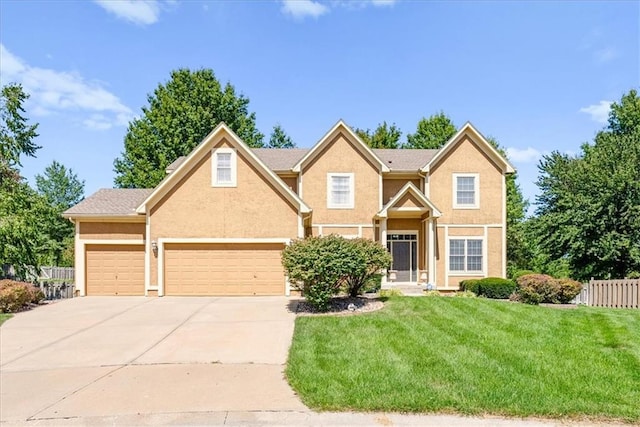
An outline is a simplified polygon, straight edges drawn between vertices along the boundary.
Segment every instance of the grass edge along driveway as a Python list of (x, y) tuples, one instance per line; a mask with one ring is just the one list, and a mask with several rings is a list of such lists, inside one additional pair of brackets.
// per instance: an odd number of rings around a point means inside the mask
[(394, 297), (388, 300), (383, 310), (363, 315), (304, 317), (297, 318), (286, 374), (291, 385), (306, 405), (318, 410), (341, 410), (407, 412), (438, 412), (472, 414), (488, 414), (528, 417), (609, 419), (637, 423), (640, 418), (640, 311), (581, 307), (572, 311), (482, 299)]

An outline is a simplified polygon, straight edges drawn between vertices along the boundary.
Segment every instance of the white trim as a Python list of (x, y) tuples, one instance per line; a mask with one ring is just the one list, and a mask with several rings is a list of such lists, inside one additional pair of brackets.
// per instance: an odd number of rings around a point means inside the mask
[(75, 272), (75, 285), (78, 292), (81, 297), (86, 295), (86, 283), (85, 258), (84, 247), (81, 241), (80, 236), (80, 222), (76, 220), (75, 225), (75, 240), (74, 244)]
[[(100, 239), (89, 239), (83, 240), (76, 237), (76, 243), (75, 248), (76, 252), (75, 256), (76, 262), (76, 274), (75, 276), (76, 288), (79, 292), (80, 296), (86, 296), (86, 245), (144, 245), (146, 241), (135, 239), (112, 240)], [(78, 227), (76, 233), (79, 233), (79, 223), (76, 223)]]
[[(329, 172), (326, 174), (327, 188), (327, 209), (354, 209), (355, 205), (355, 174), (352, 172), (345, 173), (333, 172)], [(335, 203), (332, 199), (333, 193), (333, 186), (332, 184), (333, 178), (349, 178), (349, 201), (345, 204), (339, 204)]]
[(145, 235), (145, 270), (144, 274), (145, 280), (145, 295), (148, 295), (148, 291), (151, 290), (151, 285), (150, 281), (151, 273), (151, 258), (152, 254), (151, 239), (151, 232), (150, 215), (146, 214)]
[[(487, 227), (484, 226), (485, 234), (481, 236), (448, 236), (447, 239), (446, 263), (448, 274), (453, 277), (460, 276), (486, 276), (487, 268), (487, 243), (486, 233)], [(476, 271), (472, 270), (470, 271), (466, 270), (467, 256), (467, 247), (466, 240), (481, 240), (482, 256), (482, 271)], [(450, 240), (465, 240), (465, 271), (453, 270), (450, 269)], [(448, 280), (447, 285), (448, 287)]]
[[(419, 265), (420, 255), (422, 251), (420, 249), (420, 230), (387, 230), (387, 236), (390, 234), (411, 234), (416, 236), (416, 248), (417, 252), (416, 255), (416, 259), (417, 265), (415, 265), (416, 279), (415, 281), (411, 280), (411, 276), (409, 282), (410, 283), (418, 283), (420, 278), (420, 272)], [(411, 247), (409, 250), (409, 262), (411, 266)], [(386, 249), (388, 242), (395, 242), (395, 240), (388, 241), (384, 246)], [(401, 241), (407, 242), (405, 239)]]
[(317, 153), (321, 152), (321, 148), (325, 143), (329, 142), (331, 136), (341, 127), (343, 127), (348, 135), (357, 142), (355, 148), (375, 163), (378, 163), (380, 172), (389, 172), (390, 170), (379, 157), (377, 157), (374, 153), (343, 120), (339, 120), (292, 168), (292, 172), (301, 172), (302, 166), (308, 161), (315, 157)]
[[(479, 186), (480, 174), (478, 173), (452, 173), (452, 184), (453, 190), (452, 197), (453, 209), (480, 209), (480, 191), (479, 193), (480, 184)], [(474, 204), (459, 204), (457, 200), (457, 194), (458, 190), (457, 183), (458, 178), (474, 178)]]
[(305, 231), (304, 230), (304, 219), (302, 215), (303, 214), (299, 212), (298, 215), (298, 238), (304, 238)]
[[(158, 250), (158, 283), (157, 288), (158, 292), (158, 296), (164, 296), (165, 292), (164, 273), (164, 261), (165, 244), (180, 243), (196, 243), (219, 244), (232, 243), (230, 244), (241, 243), (281, 243), (285, 245), (289, 245), (293, 239), (287, 238), (157, 238)], [(285, 274), (285, 294), (287, 294), (287, 290), (288, 280)]]
[[(232, 187), (237, 187), (237, 149), (226, 147), (212, 148), (211, 159), (211, 187), (221, 187), (225, 188)], [(223, 182), (221, 183), (217, 181), (218, 169), (218, 161), (217, 154), (230, 154), (230, 168), (231, 180), (228, 182)]]
[(311, 213), (311, 208), (269, 168), (256, 155), (225, 123), (222, 122), (213, 129), (171, 174), (167, 175), (153, 191), (136, 209), (136, 213), (143, 214), (147, 212), (147, 207), (151, 208), (153, 206), (152, 202), (164, 195), (171, 189), (175, 182), (179, 182), (186, 174), (192, 166), (191, 163), (204, 157), (206, 153), (210, 152), (209, 148), (226, 135), (229, 141), (235, 145), (246, 158), (266, 178), (295, 206), (304, 213)]
[(447, 154), (464, 134), (471, 133), (475, 133), (479, 141), (475, 141), (476, 143), (480, 141), (480, 148), (491, 158), (498, 163), (502, 165), (504, 173), (515, 173), (515, 168), (511, 165), (509, 161), (502, 156), (487, 140), (470, 122), (468, 122), (460, 128), (456, 134), (452, 136), (436, 154), (421, 170), (423, 172), (429, 172), (430, 168), (436, 164), (437, 162), (446, 157)]
[(501, 262), (502, 266), (502, 277), (505, 278), (507, 277), (507, 219), (507, 206), (506, 181), (506, 177), (503, 173), (502, 180), (502, 218), (503, 226), (501, 231), (502, 249), (502, 258)]
[(381, 210), (383, 206), (383, 178), (381, 173), (379, 173), (379, 189), (378, 193), (379, 199), (379, 208), (377, 209)]
[(368, 228), (374, 228), (373, 224), (368, 223), (364, 223), (344, 224), (345, 223), (340, 224), (318, 223), (312, 223), (312, 227), (321, 227), (342, 228), (355, 228), (359, 227)]
[[(387, 217), (389, 212), (425, 212), (431, 209), (431, 217), (440, 217), (442, 214), (432, 202), (410, 181), (408, 181), (389, 201), (376, 215), (375, 217), (380, 218)], [(392, 207), (405, 195), (410, 193), (417, 198), (424, 204), (425, 208), (415, 208), (411, 207), (407, 208), (398, 208)]]
[[(381, 218), (379, 224), (380, 233), (379, 237), (380, 239), (380, 243), (386, 250), (387, 246), (387, 218)], [(386, 285), (387, 283), (387, 271), (386, 269), (383, 273), (382, 279), (381, 281), (381, 285)], [(375, 238), (375, 234), (374, 232), (374, 236)]]
[(484, 227), (483, 241), (482, 246), (483, 244), (483, 270), (485, 273), (485, 275), (488, 275), (488, 227)]
[(435, 234), (436, 234), (435, 219), (430, 217), (429, 223), (428, 242), (428, 279), (429, 283), (434, 284), (436, 283), (436, 264), (435, 260), (436, 258), (435, 249), (436, 245)]
[(281, 243), (286, 244), (290, 243), (292, 239), (288, 238), (158, 238), (158, 246), (162, 243), (166, 243), (170, 244), (177, 243), (198, 243), (217, 244), (232, 243), (230, 244), (239, 243)]
[(483, 228), (481, 227), (497, 228), (504, 227), (502, 226), (504, 225), (495, 223), (493, 224), (451, 224), (443, 223), (445, 224), (440, 224), (436, 226), (440, 228), (444, 227), (455, 228)]
[(449, 277), (450, 273), (449, 268), (449, 226), (445, 224), (444, 229), (444, 245), (445, 245), (443, 257), (445, 269), (444, 273), (445, 284), (445, 288), (449, 288)]
[(303, 178), (301, 173), (300, 173), (298, 174), (297, 175), (297, 185), (298, 195), (301, 199), (303, 196), (303, 185), (302, 187), (303, 182)]

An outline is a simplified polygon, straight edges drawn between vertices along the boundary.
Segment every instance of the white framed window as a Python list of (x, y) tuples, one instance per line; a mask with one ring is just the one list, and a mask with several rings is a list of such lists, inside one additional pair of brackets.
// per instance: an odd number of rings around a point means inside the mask
[(465, 174), (459, 173), (453, 173), (453, 208), (458, 209), (479, 209), (479, 174), (475, 173), (469, 173)]
[(212, 187), (237, 187), (237, 153), (233, 148), (224, 148), (217, 148), (212, 151)]
[(458, 274), (462, 273), (467, 274), (483, 274), (483, 239), (479, 238), (449, 238), (449, 271)]
[(327, 173), (327, 207), (331, 209), (354, 209), (354, 173)]

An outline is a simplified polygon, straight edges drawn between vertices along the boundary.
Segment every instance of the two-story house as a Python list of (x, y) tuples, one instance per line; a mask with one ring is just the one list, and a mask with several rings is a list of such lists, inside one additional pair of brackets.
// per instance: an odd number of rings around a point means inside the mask
[(491, 276), (506, 276), (506, 175), (515, 170), (470, 123), (465, 124), (440, 150), (371, 149), (341, 120), (310, 149), (251, 149), (223, 123), (216, 127), (188, 156), (178, 159), (167, 168), (167, 177), (154, 189), (101, 189), (64, 213), (75, 223), (76, 286), (81, 295), (289, 295), (291, 287), (281, 265), (280, 252), (294, 239), (312, 235), (340, 234), (346, 237), (365, 237), (382, 243), (394, 257), (387, 281), (434, 285), (440, 290), (456, 290), (461, 279)]

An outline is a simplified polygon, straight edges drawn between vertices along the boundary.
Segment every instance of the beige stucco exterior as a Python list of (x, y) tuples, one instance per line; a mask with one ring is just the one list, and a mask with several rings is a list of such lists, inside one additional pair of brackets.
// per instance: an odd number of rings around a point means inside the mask
[[(505, 275), (505, 176), (507, 163), (493, 152), (475, 129), (466, 127), (455, 137), (422, 170), (392, 172), (341, 121), (289, 171), (272, 172), (225, 126), (216, 128), (151, 194), (131, 215), (109, 218), (76, 218), (76, 261), (78, 268), (91, 270), (84, 275), (95, 293), (96, 279), (128, 268), (134, 278), (127, 292), (140, 293), (140, 249), (143, 253), (143, 290), (146, 295), (255, 295), (288, 294), (290, 290), (279, 260), (281, 249), (293, 239), (308, 235), (336, 234), (374, 239), (386, 247), (387, 237), (395, 232), (415, 232), (417, 237), (419, 281), (427, 280), (442, 290), (456, 290), (461, 279)], [(482, 272), (449, 272), (449, 241), (453, 238), (469, 238), (482, 240)], [(330, 173), (353, 174), (353, 208), (330, 208), (328, 178)], [(478, 178), (478, 207), (471, 209), (455, 208), (454, 174), (472, 174)], [(235, 153), (235, 183), (225, 187), (213, 185), (213, 151), (224, 148)], [(121, 293), (107, 279), (104, 292)], [(88, 288), (81, 278), (77, 287), (83, 295)], [(132, 263), (127, 260), (127, 254), (136, 259)], [(119, 249), (123, 254), (114, 255), (114, 249)]]
[[(329, 140), (324, 149), (308, 164), (302, 166), (301, 177), (302, 198), (313, 208), (313, 224), (371, 224), (373, 216), (380, 208), (379, 203), (379, 190), (380, 174), (379, 169), (354, 146), (355, 142), (343, 132), (339, 132)], [(327, 207), (327, 177), (328, 173), (354, 173), (354, 209), (332, 209)]]
[(79, 237), (84, 240), (120, 240), (135, 239), (144, 240), (145, 236), (145, 229), (144, 218), (140, 218), (141, 222), (79, 222)]

